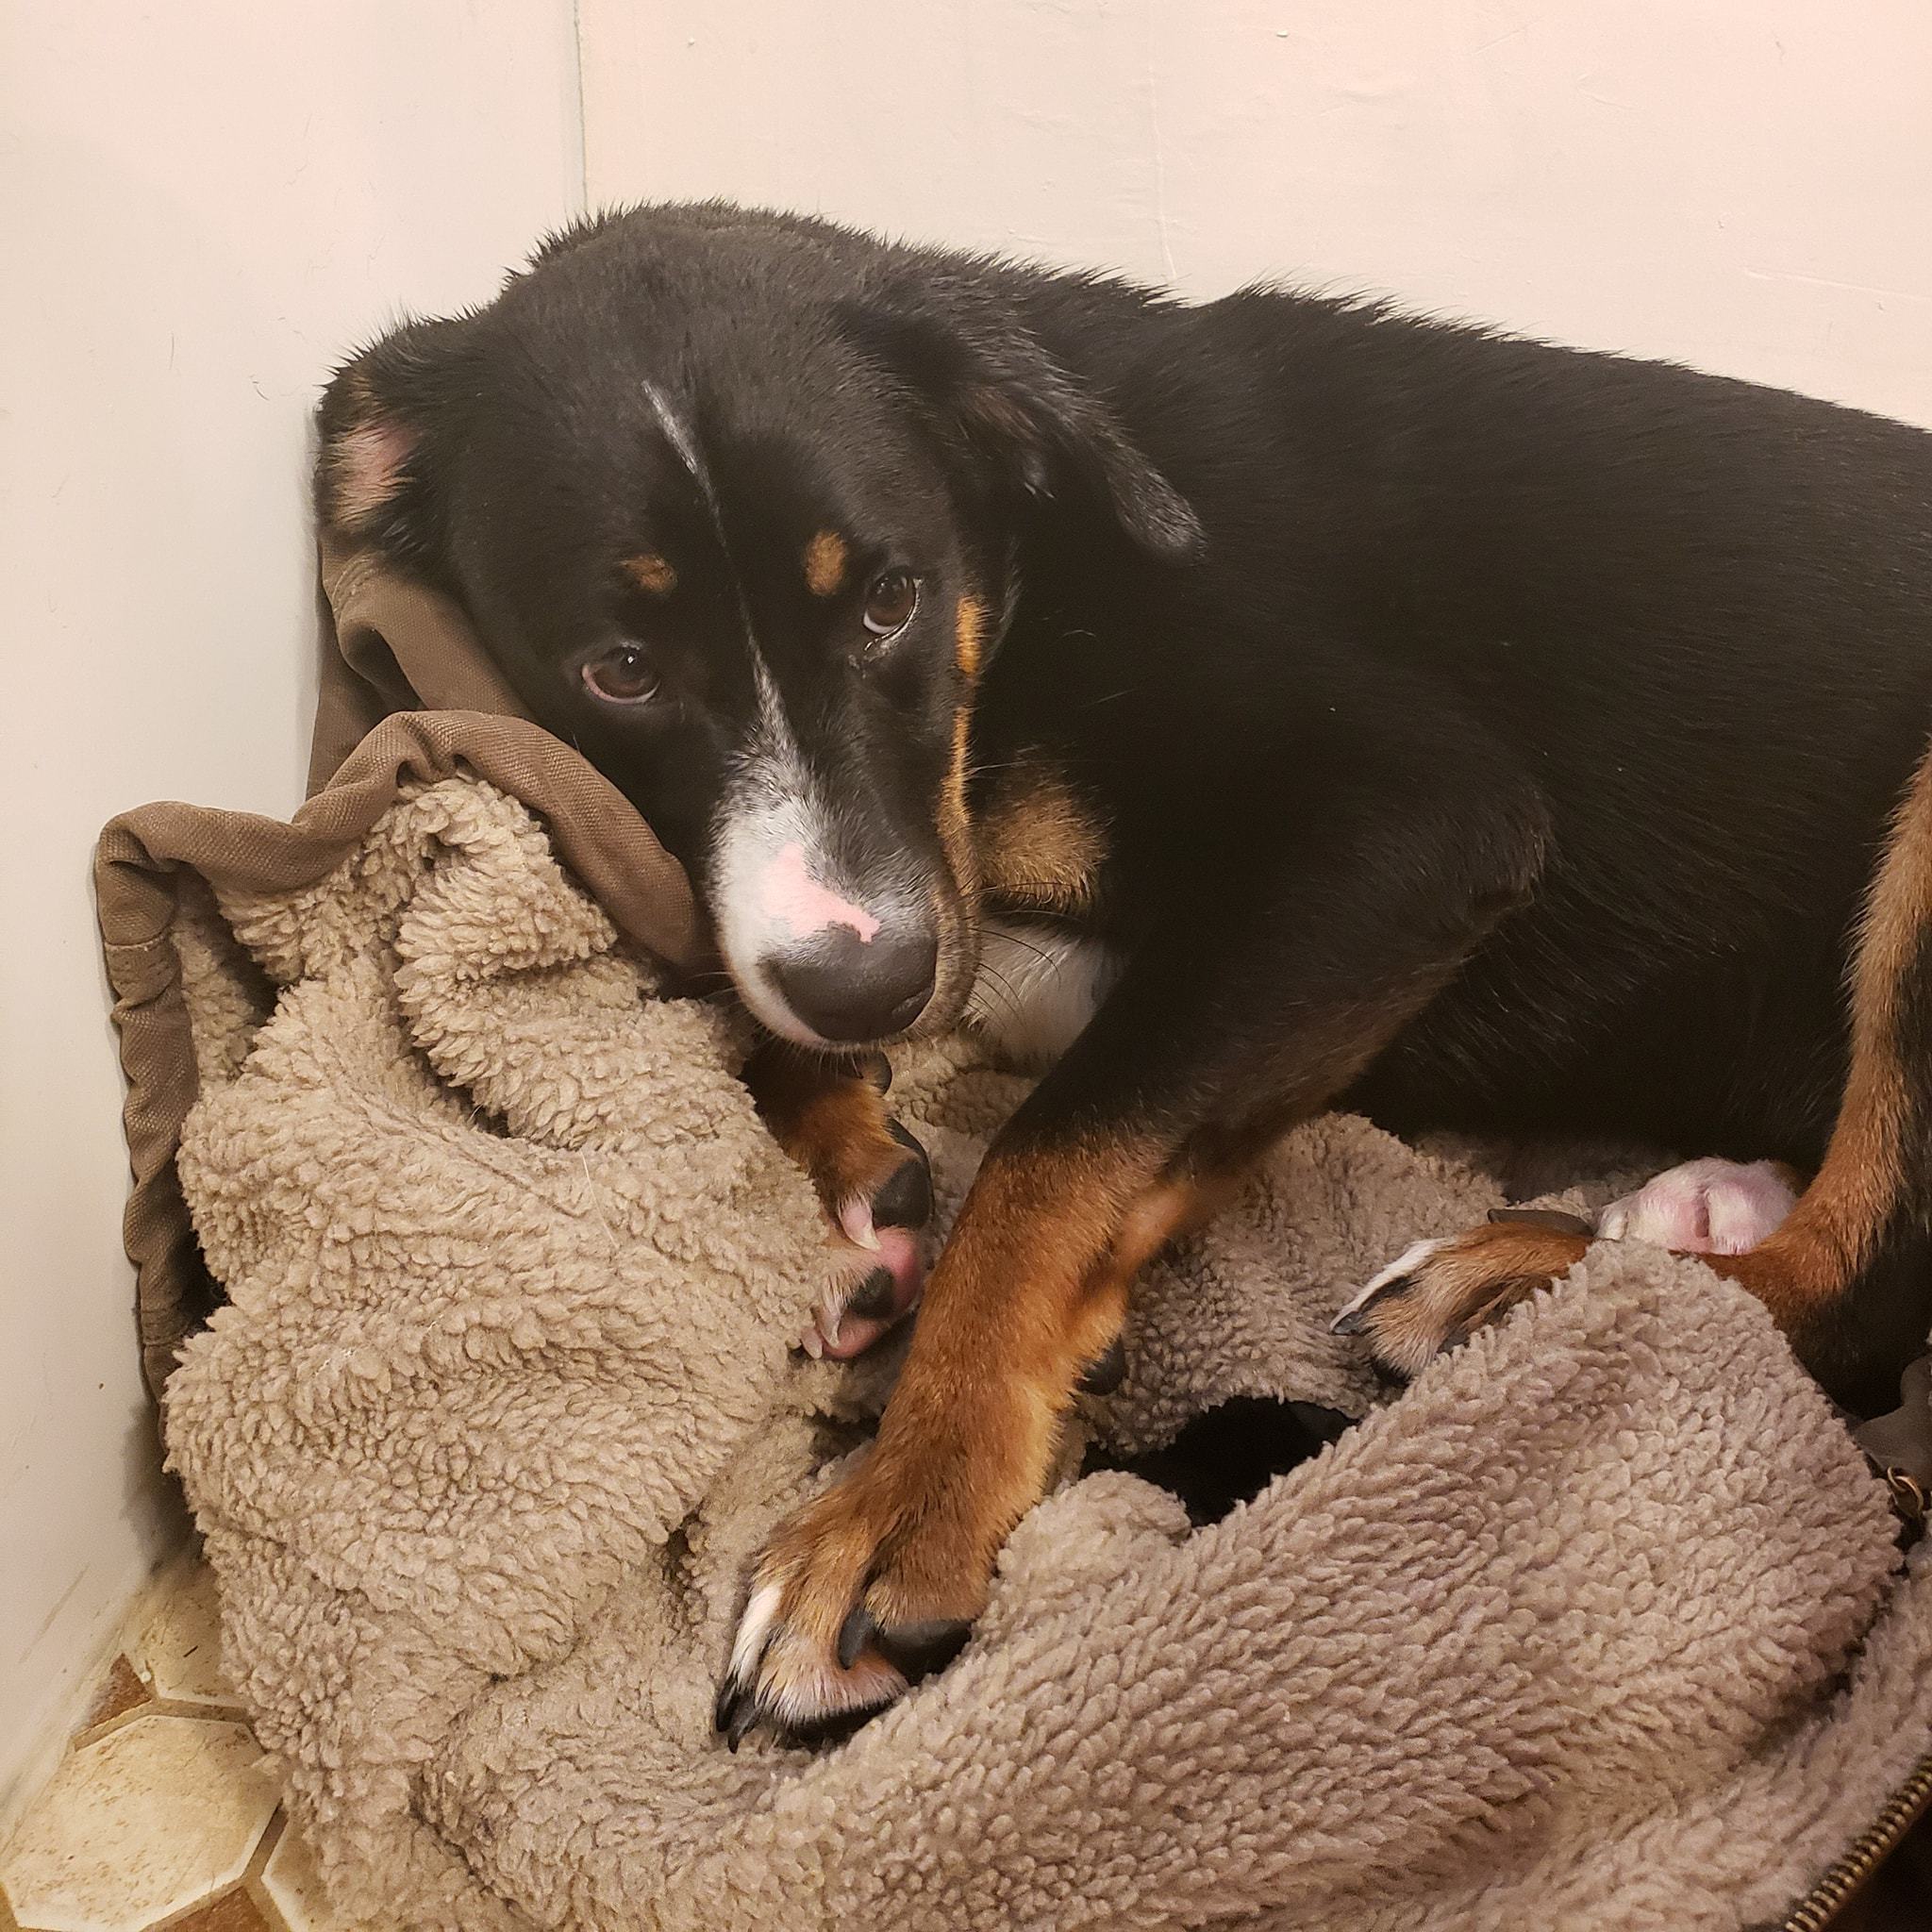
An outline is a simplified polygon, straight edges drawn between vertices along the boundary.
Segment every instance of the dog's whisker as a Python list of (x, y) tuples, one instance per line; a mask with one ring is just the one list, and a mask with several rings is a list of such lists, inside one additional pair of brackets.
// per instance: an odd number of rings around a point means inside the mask
[(1005, 1019), (1015, 1024), (1023, 1019), (1025, 1009), (1025, 998), (997, 968), (983, 967), (982, 971), (997, 997), (997, 1003)]
[(1027, 939), (1011, 926), (1003, 926), (1000, 933), (1001, 941), (1027, 954), (1044, 964), (1052, 965), (1058, 963), (1054, 952)]

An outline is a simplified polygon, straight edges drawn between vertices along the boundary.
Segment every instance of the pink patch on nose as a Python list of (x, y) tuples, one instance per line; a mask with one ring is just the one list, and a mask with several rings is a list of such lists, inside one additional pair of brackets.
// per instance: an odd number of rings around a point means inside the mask
[(793, 939), (806, 939), (836, 924), (853, 931), (862, 943), (870, 943), (881, 928), (879, 920), (810, 876), (801, 842), (792, 841), (785, 845), (764, 870), (759, 882), (758, 899), (761, 910), (772, 919), (786, 925)]

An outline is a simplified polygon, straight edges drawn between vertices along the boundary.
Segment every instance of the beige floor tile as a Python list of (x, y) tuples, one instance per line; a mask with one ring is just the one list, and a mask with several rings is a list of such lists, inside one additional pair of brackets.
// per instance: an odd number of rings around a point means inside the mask
[(238, 1890), (183, 1918), (172, 1921), (166, 1932), (274, 1932), (260, 1908), (245, 1892)]
[(284, 1831), (260, 1875), (260, 1882), (289, 1927), (289, 1932), (363, 1932), (358, 1924), (332, 1908), (325, 1893), (313, 1855), (291, 1823)]
[(150, 1690), (125, 1656), (116, 1656), (98, 1688), (92, 1704), (80, 1728), (85, 1732), (125, 1715), (149, 1700)]
[(217, 1591), (212, 1572), (193, 1557), (183, 1557), (162, 1581), (154, 1612), (132, 1647), (136, 1663), (150, 1682), (157, 1697), (233, 1705), (236, 1697), (221, 1670), (221, 1638)]
[(0, 1880), (23, 1932), (136, 1932), (208, 1898), (241, 1877), (275, 1807), (277, 1793), (260, 1765), (260, 1752), (249, 1733), (239, 1724), (163, 1715), (139, 1716), (69, 1757), (28, 1813), (0, 1860)]

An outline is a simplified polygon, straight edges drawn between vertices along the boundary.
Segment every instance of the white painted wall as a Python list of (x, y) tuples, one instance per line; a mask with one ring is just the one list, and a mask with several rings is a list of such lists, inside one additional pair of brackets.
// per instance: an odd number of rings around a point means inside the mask
[(817, 209), (913, 236), (1117, 266), (1204, 296), (1263, 275), (1394, 294), (1416, 307), (1492, 320), (1562, 341), (1683, 359), (1932, 424), (1932, 8), (1919, 0), (581, 0), (590, 199), (717, 194)]
[(538, 231), (575, 211), (582, 194), (577, 79), (570, 0), (331, 0), (326, 7), (242, 0), (11, 0), (0, 31), (0, 1812), (175, 1524), (161, 1499), (118, 1231), (127, 1173), (118, 1123), (121, 1091), (91, 909), (88, 859), (96, 830), (115, 810), (161, 795), (285, 812), (299, 800), (313, 669), (312, 568), (305, 505), (306, 418), (331, 358), (409, 305), (435, 309), (487, 296)]

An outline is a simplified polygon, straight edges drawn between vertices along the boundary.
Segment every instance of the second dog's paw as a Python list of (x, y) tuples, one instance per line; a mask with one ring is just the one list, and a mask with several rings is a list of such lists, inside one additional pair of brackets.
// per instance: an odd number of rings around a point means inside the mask
[(1340, 1313), (1332, 1325), (1335, 1333), (1363, 1336), (1376, 1363), (1403, 1378), (1414, 1375), (1441, 1351), (1457, 1346), (1479, 1326), (1494, 1322), (1527, 1296), (1547, 1286), (1580, 1258), (1591, 1240), (1585, 1224), (1562, 1225), (1569, 1217), (1531, 1215), (1498, 1221), (1458, 1235), (1419, 1241), (1374, 1276)]

